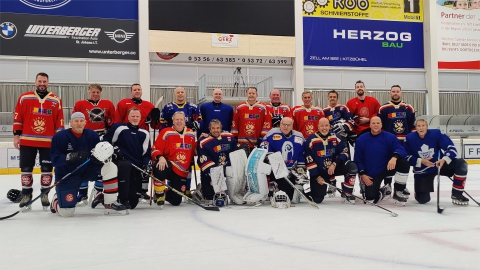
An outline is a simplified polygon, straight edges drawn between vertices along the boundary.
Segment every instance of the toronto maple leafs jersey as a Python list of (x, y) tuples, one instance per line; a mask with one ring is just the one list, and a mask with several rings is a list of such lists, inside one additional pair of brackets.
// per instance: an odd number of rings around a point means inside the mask
[(325, 173), (333, 162), (339, 159), (345, 162), (350, 159), (349, 158), (348, 148), (340, 136), (334, 133), (330, 133), (326, 136), (322, 136), (318, 131), (308, 137), (304, 145), (305, 156), (306, 160), (306, 166), (309, 171), (311, 179), (316, 179), (320, 175)]
[(404, 145), (408, 154), (407, 159), (413, 168), (414, 176), (416, 178), (424, 174), (437, 173), (437, 167), (428, 167), (420, 163), (423, 158), (431, 158), (430, 161), (434, 164), (439, 158), (439, 152), (443, 159), (445, 159), (448, 165), (457, 155), (457, 151), (452, 140), (446, 135), (439, 130), (435, 129), (429, 129), (423, 139), (415, 132), (408, 134)]
[(284, 134), (279, 128), (273, 128), (265, 136), (262, 141), (261, 147), (268, 150), (268, 153), (281, 152), (283, 158), (285, 162), (287, 168), (292, 168), (297, 162), (297, 166), (305, 166), (305, 161), (303, 145), (305, 140), (302, 134), (298, 131), (292, 130), (288, 136)]
[(400, 140), (404, 140), (407, 134), (411, 133), (415, 128), (414, 121), (415, 123), (415, 113), (414, 108), (410, 105), (402, 101), (400, 103), (396, 104), (391, 101), (381, 106), (377, 115), (381, 118), (383, 131), (384, 130), (393, 134)]

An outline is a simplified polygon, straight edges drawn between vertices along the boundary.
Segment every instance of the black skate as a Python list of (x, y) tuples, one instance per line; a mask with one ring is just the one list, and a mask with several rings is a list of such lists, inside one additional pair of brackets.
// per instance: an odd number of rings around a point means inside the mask
[(110, 204), (104, 204), (105, 209), (104, 212), (105, 215), (125, 215), (127, 214), (126, 207), (123, 205), (117, 202), (113, 202)]
[(41, 195), (41, 203), (43, 207), (44, 212), (49, 210), (50, 202), (48, 198), (48, 192), (47, 192)]
[(383, 194), (383, 198), (380, 198), (380, 200), (384, 199), (388, 199), (391, 198), (392, 190), (391, 185), (389, 184), (388, 184), (384, 185), (384, 186), (380, 188), (380, 192)]
[[(19, 204), (19, 207), (22, 208), (26, 206), (32, 199), (32, 194), (22, 194), (22, 198)], [(29, 206), (25, 209), (25, 211), (30, 210), (31, 210), (31, 205), (27, 205)]]
[(394, 198), (394, 204), (400, 206), (405, 206), (405, 205), (407, 201), (408, 197), (406, 197), (403, 193), (403, 191), (394, 191), (393, 200)]
[(459, 190), (452, 189), (452, 196), (451, 194), (452, 203), (458, 205), (464, 206), (468, 205), (469, 201), (469, 199), (463, 196), (463, 191), (459, 191)]
[(148, 195), (146, 191), (142, 191), (140, 194), (136, 193), (139, 195), (139, 203), (144, 204), (148, 204), (150, 200), (150, 196)]
[(80, 194), (77, 197), (77, 202), (76, 206), (84, 206), (88, 205), (88, 196), (84, 196)]
[(126, 201), (120, 201), (120, 205), (121, 204), (125, 207), (127, 214), (128, 214), (131, 209), (131, 206), (128, 200)]
[(406, 186), (403, 192), (404, 195), (408, 198), (409, 198), (410, 193), (408, 189), (407, 190)]
[(95, 193), (97, 194), (92, 201), (91, 206), (94, 209), (97, 205), (101, 203), (103, 206), (104, 202), (104, 194), (101, 192), (97, 192), (99, 193)]

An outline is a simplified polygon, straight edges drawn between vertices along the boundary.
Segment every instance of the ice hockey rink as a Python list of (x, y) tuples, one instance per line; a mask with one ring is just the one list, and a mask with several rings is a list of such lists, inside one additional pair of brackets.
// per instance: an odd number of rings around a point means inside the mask
[[(64, 218), (43, 210), (39, 200), (34, 202), (31, 211), (0, 222), (0, 269), (234, 269), (399, 269), (480, 269), (480, 207), (471, 200), (468, 207), (455, 206), (450, 201), (451, 181), (446, 177), (441, 177), (440, 203), (445, 209), (443, 214), (437, 214), (436, 193), (432, 193), (432, 201), (424, 206), (417, 203), (413, 199), (413, 176), (409, 177), (408, 187), (412, 195), (406, 207), (394, 206), (392, 200), (381, 201), (380, 205), (398, 214), (396, 218), (380, 208), (363, 204), (347, 205), (341, 203), (339, 194), (333, 198), (326, 198), (317, 210), (303, 201), (290, 209), (276, 209), (267, 204), (252, 208), (234, 205), (229, 209), (222, 208), (219, 212), (205, 210), (193, 204), (182, 204), (178, 208), (167, 204), (162, 211), (155, 205), (142, 204), (126, 216), (103, 216), (103, 208), (78, 207), (72, 218)], [(0, 183), (0, 216), (6, 216), (18, 210), (18, 204), (11, 203), (5, 196), (9, 189), (20, 187), (19, 175), (2, 175)], [(469, 165), (466, 191), (480, 203), (480, 165)], [(39, 194), (38, 175), (34, 175), (34, 197)]]

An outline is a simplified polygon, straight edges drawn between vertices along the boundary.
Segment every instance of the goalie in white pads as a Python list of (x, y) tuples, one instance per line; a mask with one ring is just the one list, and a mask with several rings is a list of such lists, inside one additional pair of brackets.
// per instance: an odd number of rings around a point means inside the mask
[(55, 182), (59, 180), (90, 158), (90, 162), (81, 167), (56, 186), (56, 192), (50, 205), (50, 209), (52, 213), (57, 213), (63, 217), (68, 217), (74, 215), (75, 207), (77, 202), (76, 198), (81, 184), (84, 180), (94, 181), (101, 174), (104, 187), (104, 198), (105, 214), (110, 215), (122, 215), (126, 214), (126, 208), (121, 204), (117, 203), (118, 186), (117, 175), (117, 167), (111, 161), (111, 157), (113, 153), (113, 147), (107, 142), (99, 142), (99, 137), (97, 133), (89, 129), (84, 129), (86, 123), (84, 113), (77, 112), (72, 114), (70, 122), (70, 129), (61, 131), (55, 134), (53, 138), (50, 153), (52, 160), (52, 164), (55, 168)]
[(229, 154), (237, 149), (237, 145), (236, 141), (231, 133), (222, 130), (222, 123), (217, 119), (213, 119), (209, 125), (209, 134), (205, 137), (200, 137), (197, 147), (198, 160), (197, 162), (201, 169), (201, 194), (199, 197), (208, 201), (213, 200), (217, 206), (223, 206), (225, 204), (227, 186), (225, 182), (224, 167), (231, 165)]
[(348, 201), (351, 203), (355, 203), (355, 198), (352, 194), (357, 170), (356, 164), (349, 160), (348, 147), (340, 136), (330, 131), (330, 122), (325, 118), (321, 118), (318, 124), (318, 131), (308, 137), (304, 146), (307, 165), (310, 175), (310, 185), (311, 191), (309, 194), (313, 201), (317, 203), (321, 203), (326, 195), (327, 185), (323, 184), (330, 181), (331, 176), (345, 175), (345, 180), (342, 184), (342, 202)]
[[(286, 166), (290, 170), (296, 170), (297, 173), (301, 175), (305, 175), (305, 161), (303, 145), (305, 140), (303, 136), (300, 132), (293, 130), (293, 119), (289, 117), (284, 117), (280, 122), (279, 127), (271, 129), (263, 139), (261, 147), (268, 150), (269, 153), (280, 152), (282, 156)], [(274, 173), (270, 173), (269, 196), (273, 197), (276, 192), (281, 191), (285, 192), (292, 201), (294, 194), (294, 188), (283, 179), (276, 179)], [(301, 177), (299, 180), (290, 173), (288, 177), (291, 182), (300, 185), (297, 187), (302, 188), (302, 185), (307, 183), (309, 177)]]

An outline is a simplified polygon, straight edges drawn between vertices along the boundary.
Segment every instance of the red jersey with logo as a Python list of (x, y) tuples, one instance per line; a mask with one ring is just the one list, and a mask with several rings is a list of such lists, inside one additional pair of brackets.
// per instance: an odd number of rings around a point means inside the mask
[(86, 125), (85, 127), (93, 130), (100, 134), (106, 133), (106, 129), (113, 124), (114, 119), (115, 115), (115, 108), (113, 104), (110, 100), (99, 100), (96, 102), (89, 100), (80, 100), (75, 103), (74, 107), (72, 112), (80, 112), (84, 114), (86, 118)]
[(131, 108), (135, 107), (140, 110), (141, 114), (141, 119), (139, 123), (140, 128), (144, 129), (149, 131), (149, 123), (152, 128), (156, 129), (160, 129), (160, 122), (156, 125), (153, 123), (147, 122), (147, 116), (149, 119), (149, 115), (154, 106), (151, 102), (143, 100), (137, 104), (138, 101), (131, 98), (125, 98), (118, 102), (115, 113), (115, 118), (114, 123), (120, 122), (124, 123), (128, 123), (128, 112)]
[(357, 117), (366, 117), (370, 119), (375, 116), (377, 116), (377, 113), (380, 107), (379, 101), (375, 98), (370, 96), (366, 96), (363, 102), (356, 97), (349, 100), (346, 105), (350, 111), (355, 121), (356, 126), (355, 133), (360, 134), (365, 130), (370, 128), (370, 124), (369, 122), (362, 124), (359, 123)]
[(52, 139), (55, 133), (64, 129), (64, 124), (63, 109), (61, 99), (52, 93), (48, 93), (42, 100), (34, 90), (23, 94), (19, 97), (14, 112), (14, 116), (13, 131), (21, 131), (20, 140), (20, 146), (27, 146), (45, 148), (50, 148)]
[(174, 172), (181, 177), (187, 177), (191, 163), (195, 154), (196, 144), (196, 135), (194, 131), (188, 128), (184, 128), (183, 134), (181, 134), (172, 127), (163, 128), (158, 136), (152, 148), (152, 159), (155, 160), (157, 156), (161, 155), (171, 162)]
[(261, 102), (256, 102), (251, 106), (246, 102), (241, 102), (237, 107), (234, 113), (232, 124), (232, 135), (237, 138), (239, 144), (246, 143), (252, 148), (254, 147), (258, 139), (262, 139), (271, 128), (271, 117), (266, 108)]
[(322, 109), (316, 106), (312, 106), (309, 108), (304, 107), (303, 105), (298, 105), (300, 106), (295, 106), (292, 110), (292, 117), (294, 120), (293, 126), (295, 130), (301, 132), (304, 138), (308, 138), (312, 134), (318, 131), (318, 123), (321, 118), (326, 117)]

